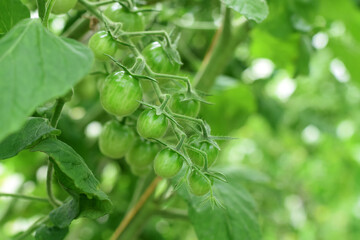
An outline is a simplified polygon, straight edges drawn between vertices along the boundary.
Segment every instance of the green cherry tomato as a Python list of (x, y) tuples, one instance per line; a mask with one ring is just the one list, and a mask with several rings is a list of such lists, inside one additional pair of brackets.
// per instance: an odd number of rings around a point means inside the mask
[(103, 107), (109, 113), (119, 117), (126, 116), (131, 114), (138, 108), (140, 104), (139, 102), (142, 98), (142, 91), (141, 86), (139, 80), (133, 77), (124, 71), (120, 71), (111, 74), (107, 77), (102, 85), (100, 92), (100, 100)]
[(143, 49), (142, 54), (143, 55), (145, 60), (151, 69), (155, 72), (160, 73), (171, 74), (175, 74), (178, 72), (180, 68), (180, 64), (177, 63), (173, 61), (171, 61), (168, 55), (163, 48), (159, 42), (153, 42), (147, 46)]
[(200, 102), (195, 100), (189, 99), (191, 100), (183, 100), (185, 99), (185, 95), (183, 94), (177, 93), (173, 95), (170, 104), (170, 109), (174, 112), (182, 115), (186, 115), (192, 117), (196, 117), (198, 114), (200, 110)]
[(147, 175), (151, 170), (151, 166), (150, 165), (143, 167), (139, 167), (131, 165), (130, 166), (131, 172), (136, 176), (142, 177)]
[(126, 158), (127, 163), (132, 166), (139, 168), (144, 168), (152, 163), (155, 157), (159, 150), (158, 144), (147, 141), (137, 140), (139, 141), (136, 141), (131, 150), (127, 153)]
[(178, 153), (171, 149), (167, 148), (166, 148), (162, 150), (156, 155), (154, 162), (154, 170), (157, 175), (164, 178), (170, 178), (174, 176), (181, 170), (183, 163), (183, 158)]
[[(77, 2), (77, 0), (56, 0), (51, 11), (52, 13), (57, 14), (63, 14), (67, 13), (70, 9), (74, 8)], [(46, 0), (49, 1), (51, 0)]]
[(135, 138), (135, 134), (131, 128), (125, 125), (120, 124), (118, 121), (113, 120), (106, 123), (100, 135), (99, 140), (99, 147), (102, 154), (110, 158), (118, 159), (125, 156), (125, 155), (133, 145)]
[[(215, 161), (218, 155), (218, 149), (210, 143), (206, 141), (204, 142), (197, 142), (190, 144), (194, 147), (203, 151), (207, 154), (208, 162), (208, 167), (210, 167)], [(201, 167), (203, 167), (205, 162), (203, 156), (199, 153), (189, 149), (188, 152), (190, 159), (191, 157), (192, 162)]]
[(131, 32), (142, 31), (145, 29), (143, 17), (141, 13), (137, 13), (131, 12), (124, 8), (118, 3), (114, 3), (116, 4), (111, 5), (104, 11), (104, 15), (112, 21), (114, 22), (118, 22), (122, 23), (122, 30), (127, 32)]
[(207, 179), (196, 170), (194, 171), (192, 171), (188, 177), (188, 185), (192, 193), (197, 196), (201, 196), (204, 195), (210, 191), (211, 186)]
[(95, 56), (98, 60), (104, 61), (109, 59), (110, 58), (104, 54), (114, 56), (118, 48), (117, 47), (117, 43), (115, 42), (107, 31), (100, 31), (96, 33), (89, 39), (88, 47), (93, 51), (93, 52)]
[(145, 138), (160, 138), (165, 134), (168, 127), (168, 121), (165, 115), (163, 114), (157, 115), (156, 110), (154, 109), (145, 109), (139, 116), (137, 122), (137, 130), (140, 136), (144, 137)]

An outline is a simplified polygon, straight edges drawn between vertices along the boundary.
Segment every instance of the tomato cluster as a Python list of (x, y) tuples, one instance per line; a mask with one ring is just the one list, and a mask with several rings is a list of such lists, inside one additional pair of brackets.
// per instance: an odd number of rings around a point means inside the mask
[[(202, 196), (211, 191), (212, 174), (207, 170), (216, 160), (218, 153), (218, 147), (216, 143), (209, 135), (208, 125), (196, 118), (200, 110), (200, 97), (192, 88), (189, 81), (179, 81), (175, 90), (170, 90), (158, 82), (164, 76), (176, 79), (181, 65), (173, 56), (174, 50), (168, 38), (163, 42), (155, 41), (129, 54), (134, 47), (139, 48), (143, 44), (136, 45), (143, 40), (137, 34), (145, 29), (144, 18), (141, 13), (125, 8), (117, 3), (105, 8), (104, 14), (111, 24), (120, 24), (116, 31), (108, 28), (95, 33), (89, 40), (88, 44), (98, 62), (106, 66), (106, 73), (110, 67), (113, 71), (107, 74), (100, 87), (100, 101), (104, 110), (115, 118), (106, 123), (99, 138), (99, 149), (107, 157), (115, 159), (125, 158), (133, 174), (139, 176), (145, 176), (153, 169), (158, 176), (165, 178), (174, 178), (185, 165), (188, 170), (184, 177), (191, 192), (195, 195)], [(135, 41), (123, 36), (134, 32)], [(133, 63), (133, 67), (129, 68), (129, 62)], [(155, 91), (149, 88), (150, 83)], [(121, 34), (116, 35), (120, 30)]]

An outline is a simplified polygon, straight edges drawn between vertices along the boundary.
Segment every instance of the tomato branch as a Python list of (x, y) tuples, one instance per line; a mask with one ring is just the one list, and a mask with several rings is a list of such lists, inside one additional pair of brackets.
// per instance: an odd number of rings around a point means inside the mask
[(244, 39), (247, 28), (247, 21), (243, 20), (236, 28), (232, 28), (231, 9), (227, 7), (224, 11), (223, 23), (214, 36), (213, 41), (208, 52), (205, 56), (201, 66), (198, 72), (195, 77), (195, 86), (203, 91), (209, 91), (215, 82), (217, 76), (221, 74), (224, 70), (235, 51), (234, 51), (240, 42)]
[(4, 193), (0, 193), (0, 197), (7, 197), (23, 199), (27, 200), (36, 201), (44, 202), (48, 202), (50, 201), (46, 198), (37, 197), (24, 195), (20, 194)]
[(110, 240), (117, 240), (127, 226), (146, 202), (155, 190), (156, 187), (161, 180), (161, 177), (156, 177), (142, 195), (139, 199), (139, 200), (134, 207), (130, 209), (130, 210), (123, 219), (120, 223), (111, 237)]

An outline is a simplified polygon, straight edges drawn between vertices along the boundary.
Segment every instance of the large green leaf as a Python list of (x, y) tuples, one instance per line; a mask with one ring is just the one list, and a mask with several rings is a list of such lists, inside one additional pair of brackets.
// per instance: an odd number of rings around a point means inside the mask
[(259, 23), (260, 22), (264, 20), (267, 16), (269, 12), (267, 4), (265, 0), (220, 0), (229, 7), (233, 9), (241, 14), (243, 14), (246, 18), (251, 19)]
[(55, 166), (55, 170), (59, 181), (72, 195), (76, 194), (80, 194), (80, 216), (95, 218), (102, 216), (110, 212), (112, 208), (111, 202), (106, 194), (99, 189), (99, 183), (80, 155), (77, 154), (71, 147), (57, 139), (50, 138), (41, 142), (32, 149), (32, 151), (40, 151), (49, 155)]
[(29, 115), (34, 111), (36, 107), (51, 99), (64, 95), (68, 91), (90, 70), (93, 60), (93, 56), (90, 50), (85, 46), (80, 43), (70, 39), (59, 38), (44, 28), (39, 20), (30, 19), (22, 21), (3, 37), (0, 42), (0, 141), (9, 134), (19, 129)]
[(30, 13), (26, 6), (23, 5), (20, 0), (0, 0), (0, 35), (5, 33), (9, 31), (14, 25), (23, 19), (28, 18), (30, 17)]
[(209, 203), (203, 203), (201, 198), (188, 195), (187, 199), (189, 203), (189, 217), (194, 227), (199, 240), (217, 240), (221, 239), (232, 240), (256, 240), (261, 239), (260, 227), (259, 227), (256, 210), (255, 203), (250, 194), (241, 186), (238, 175), (241, 174), (233, 169), (224, 172), (227, 177), (228, 183), (217, 181), (216, 180), (213, 186), (214, 193), (217, 198), (224, 206), (224, 208), (216, 207), (213, 210)]
[(30, 117), (26, 123), (23, 128), (4, 139), (0, 144), (0, 160), (9, 158), (14, 156), (24, 149), (32, 145), (42, 137), (49, 134), (56, 135), (60, 133), (60, 131), (52, 127), (47, 120), (43, 118)]
[(36, 240), (63, 240), (67, 234), (69, 230), (68, 228), (49, 227), (42, 225), (36, 230), (35, 237)]

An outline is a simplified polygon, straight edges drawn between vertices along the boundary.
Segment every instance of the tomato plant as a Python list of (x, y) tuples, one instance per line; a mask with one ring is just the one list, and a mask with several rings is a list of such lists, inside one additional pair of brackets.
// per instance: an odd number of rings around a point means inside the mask
[(265, 0), (164, 1), (154, 0), (0, 0), (0, 239), (31, 240), (49, 239), (66, 240), (154, 240), (195, 240), (360, 239), (359, 213), (359, 164), (358, 117), (360, 69), (357, 65), (360, 54), (359, 0), (328, 1), (314, 0), (269, 1)]

